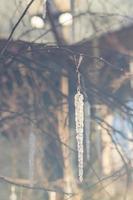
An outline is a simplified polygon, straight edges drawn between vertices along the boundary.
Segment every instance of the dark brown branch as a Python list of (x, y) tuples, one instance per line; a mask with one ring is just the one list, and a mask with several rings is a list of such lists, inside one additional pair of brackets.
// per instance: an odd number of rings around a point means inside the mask
[[(41, 190), (49, 192), (55, 192), (67, 195), (72, 195), (71, 193), (67, 193), (67, 192), (60, 190), (62, 189), (47, 188), (42, 186), (38, 186), (37, 183), (37, 181), (33, 181), (31, 185), (31, 181), (27, 179), (12, 178), (10, 177), (0, 176), (0, 180), (7, 183), (15, 185), (19, 187), (23, 187), (28, 189), (37, 190)], [(41, 185), (43, 185), (42, 183)], [(32, 185), (34, 186), (31, 186)]]
[(56, 26), (59, 26), (55, 24), (54, 18), (53, 18), (51, 9), (50, 4), (51, 3), (47, 2), (47, 13), (49, 21), (51, 25), (51, 28), (57, 43), (59, 46), (62, 46), (64, 42), (62, 37), (61, 36), (61, 31), (59, 34), (58, 27)]

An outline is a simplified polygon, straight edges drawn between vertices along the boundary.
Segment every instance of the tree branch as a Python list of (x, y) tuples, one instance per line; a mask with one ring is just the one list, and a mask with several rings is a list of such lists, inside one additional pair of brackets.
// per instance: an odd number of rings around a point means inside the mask
[(25, 15), (32, 4), (35, 0), (31, 0), (24, 11), (23, 12), (22, 14), (15, 25), (14, 26), (9, 36), (5, 45), (1, 51), (0, 54), (0, 59), (2, 57), (8, 47), (10, 43), (10, 41), (16, 29)]
[(14, 178), (2, 176), (0, 174), (0, 181), (7, 182), (5, 183), (16, 185), (16, 186), (25, 188), (35, 190), (41, 190), (49, 192), (55, 192), (67, 195), (72, 195), (72, 193), (68, 193), (62, 190), (57, 186), (53, 186), (53, 188), (48, 188), (44, 186), (43, 187), (43, 182), (41, 185), (37, 185), (37, 181), (36, 180), (32, 182), (32, 183), (31, 185), (31, 180), (26, 179)]

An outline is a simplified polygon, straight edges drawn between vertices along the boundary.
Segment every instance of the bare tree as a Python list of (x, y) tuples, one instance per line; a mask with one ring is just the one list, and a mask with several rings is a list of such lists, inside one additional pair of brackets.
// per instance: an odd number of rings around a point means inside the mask
[[(132, 146), (133, 139), (132, 135), (133, 129), (133, 107), (130, 81), (133, 75), (130, 70), (130, 65), (132, 58), (132, 47), (124, 46), (123, 38), (128, 37), (132, 31), (132, 27), (129, 22), (132, 17), (118, 13), (107, 13), (108, 6), (101, 1), (100, 6), (105, 7), (105, 13), (95, 13), (93, 10), (93, 3), (84, 2), (88, 7), (85, 11), (81, 9), (79, 13), (77, 11), (77, 2), (71, 3), (73, 14), (73, 26), (64, 31), (62, 26), (55, 17), (59, 15), (58, 7), (56, 7), (56, 2), (48, 1), (46, 6), (47, 16), (47, 22), (48, 29), (40, 31), (30, 42), (17, 40), (13, 41), (15, 34), (24, 21), (25, 17), (30, 17), (30, 9), (36, 1), (32, 0), (27, 5), (20, 15), (12, 29), (7, 39), (1, 39), (0, 44), (0, 86), (0, 119), (1, 141), (1, 152), (0, 160), (1, 166), (0, 177), (1, 185), (7, 190), (6, 184), (15, 185), (17, 190), (17, 195), (24, 199), (72, 199), (80, 200), (83, 199), (104, 199), (121, 198), (125, 199), (130, 198), (132, 192), (130, 188), (132, 185)], [(79, 70), (81, 77), (81, 90), (85, 98), (85, 107), (84, 154), (84, 179), (82, 184), (78, 180), (77, 153), (74, 113), (74, 97), (78, 82), (78, 78), (76, 73), (77, 61), (82, 56), (82, 62), (80, 63)], [(110, 22), (116, 18), (119, 29), (120, 24), (123, 19), (127, 20), (130, 27), (117, 31), (114, 24), (111, 33), (106, 33), (110, 28)], [(84, 18), (95, 32), (86, 36), (90, 39), (83, 41), (81, 35), (85, 35), (88, 31), (88, 27), (80, 32), (79, 28)], [(68, 44), (65, 35), (71, 29), (73, 37), (77, 38), (75, 44)], [(49, 32), (54, 40), (54, 44), (36, 43), (42, 38), (48, 37)], [(34, 36), (34, 32), (38, 31), (30, 28), (21, 33), (19, 40), (29, 34)], [(99, 28), (99, 23), (103, 21), (103, 27)], [(120, 190), (124, 186), (123, 194)], [(78, 33), (74, 32), (77, 26)], [(15, 6), (18, 13), (19, 7)], [(129, 44), (131, 37), (126, 43)], [(1, 198), (7, 198), (7, 195)]]

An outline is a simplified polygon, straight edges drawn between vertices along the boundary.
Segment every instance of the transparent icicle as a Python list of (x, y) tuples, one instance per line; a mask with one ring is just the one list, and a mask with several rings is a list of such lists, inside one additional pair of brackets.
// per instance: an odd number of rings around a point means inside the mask
[(43, 19), (47, 18), (46, 17), (47, 9), (46, 8), (47, 0), (43, 0)]
[(33, 186), (34, 174), (34, 164), (35, 158), (36, 144), (36, 137), (34, 133), (33, 134), (33, 130), (31, 130), (29, 137), (29, 179), (31, 182), (31, 186)]
[(79, 181), (82, 182), (83, 180), (83, 137), (84, 121), (84, 97), (82, 93), (79, 92), (81, 91), (77, 91), (77, 93), (75, 95), (75, 117), (76, 133), (77, 144), (78, 156), (78, 171)]
[(85, 130), (85, 134), (86, 148), (87, 161), (91, 160), (90, 159), (90, 117), (91, 113), (90, 109), (90, 105), (88, 101), (86, 101), (85, 104), (85, 109), (84, 113), (85, 117), (85, 125), (84, 126)]

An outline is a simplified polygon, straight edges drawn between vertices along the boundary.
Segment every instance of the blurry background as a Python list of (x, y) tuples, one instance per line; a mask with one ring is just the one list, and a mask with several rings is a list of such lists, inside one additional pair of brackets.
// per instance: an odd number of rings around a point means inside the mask
[[(32, 1), (26, 0), (1, 0), (0, 5), (0, 153), (0, 199), (4, 200), (8, 199), (13, 200), (19, 199), (24, 200), (28, 199), (63, 200), (68, 199), (77, 200), (118, 199), (132, 199), (132, 190), (133, 178), (132, 169), (133, 165), (132, 161), (133, 143), (133, 79), (133, 39), (132, 41), (133, 27), (132, 23), (133, 15), (133, 1), (116, 0), (116, 2), (100, 0), (36, 0)], [(74, 96), (76, 92), (77, 82), (76, 66), (81, 55), (82, 59), (80, 68), (81, 78), (81, 90), (85, 98), (84, 145), (84, 180), (82, 184), (78, 182), (78, 168), (74, 108)]]

